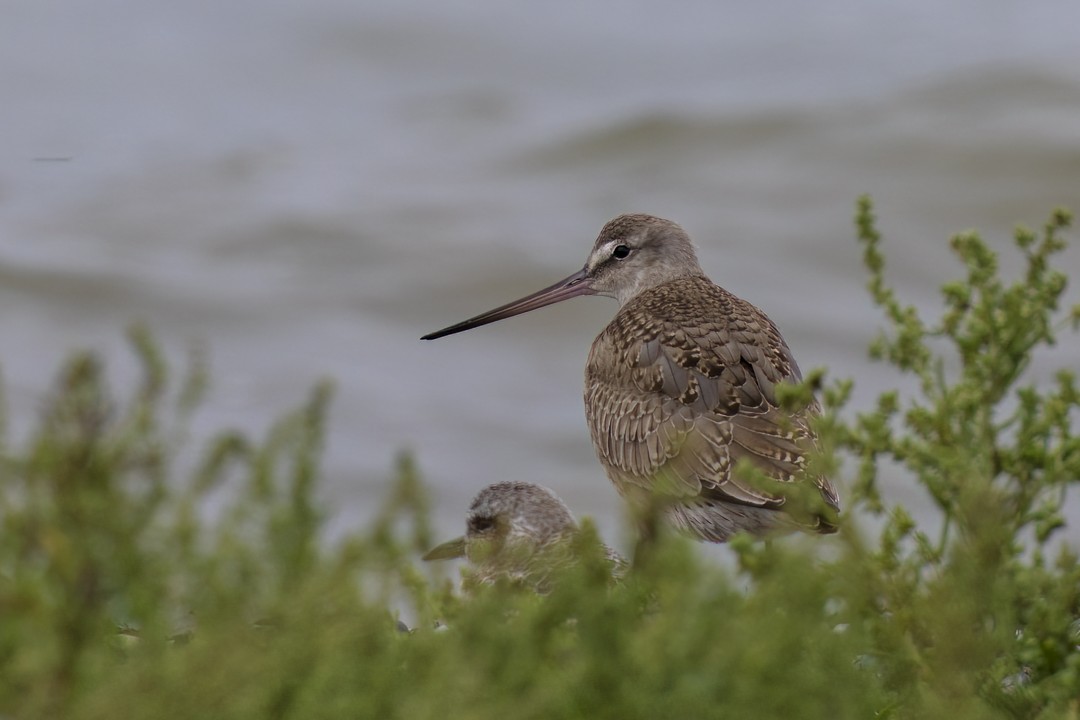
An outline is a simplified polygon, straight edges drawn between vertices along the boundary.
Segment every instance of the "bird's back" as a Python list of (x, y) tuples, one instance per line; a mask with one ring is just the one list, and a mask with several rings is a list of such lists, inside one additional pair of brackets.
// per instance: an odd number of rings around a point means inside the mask
[[(596, 451), (610, 478), (623, 495), (668, 498), (675, 523), (706, 540), (722, 541), (738, 530), (762, 533), (783, 520), (777, 510), (785, 503), (782, 495), (735, 478), (733, 468), (744, 457), (769, 477), (785, 484), (799, 479), (805, 454), (815, 441), (807, 417), (817, 411), (816, 405), (792, 414), (780, 408), (774, 391), (777, 383), (801, 380), (799, 369), (778, 329), (762, 311), (701, 276), (690, 276), (651, 288), (630, 299), (593, 343), (586, 368), (585, 397), (587, 419)], [(838, 509), (838, 496), (824, 477), (814, 480), (826, 504)]]

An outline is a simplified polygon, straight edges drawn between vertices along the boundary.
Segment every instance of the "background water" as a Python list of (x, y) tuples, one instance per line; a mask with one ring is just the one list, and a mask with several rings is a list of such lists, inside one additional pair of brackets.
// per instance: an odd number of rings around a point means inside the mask
[[(939, 281), (959, 273), (944, 244), (949, 233), (974, 226), (1005, 250), (1015, 221), (1039, 225), (1056, 204), (1080, 210), (1080, 8), (1076, 0), (913, 2), (646, 3), (348, 2), (344, 0), (202, 2), (1, 0), (0, 20), (0, 356), (18, 429), (25, 430), (64, 353), (75, 345), (100, 349), (121, 388), (135, 372), (121, 332), (133, 320), (149, 323), (175, 359), (195, 341), (207, 347), (213, 371), (212, 403), (197, 417), (201, 433), (231, 422), (257, 433), (325, 374), (339, 380), (328, 447), (326, 498), (338, 530), (364, 521), (379, 499), (397, 449), (412, 448), (438, 496), (438, 524), (447, 533), (458, 531), (468, 499), (484, 484), (501, 479), (530, 480), (552, 486), (580, 514), (593, 514), (607, 537), (619, 536), (621, 506), (593, 456), (583, 417), (580, 379), (590, 341), (617, 309), (609, 299), (583, 299), (432, 344), (418, 336), (546, 285), (580, 267), (602, 223), (622, 211), (645, 211), (679, 220), (697, 241), (703, 266), (713, 279), (764, 308), (780, 326), (804, 369), (822, 365), (857, 380), (856, 408), (897, 379), (866, 359), (865, 347), (881, 321), (869, 302), (850, 219), (857, 194), (873, 192), (888, 243), (889, 275), (906, 299), (932, 310)], [(1074, 342), (1034, 366), (1042, 376), (1080, 351)], [(890, 490), (921, 508), (925, 500), (899, 476)], [(1063, 261), (1080, 278), (1080, 253), (1073, 247)]]

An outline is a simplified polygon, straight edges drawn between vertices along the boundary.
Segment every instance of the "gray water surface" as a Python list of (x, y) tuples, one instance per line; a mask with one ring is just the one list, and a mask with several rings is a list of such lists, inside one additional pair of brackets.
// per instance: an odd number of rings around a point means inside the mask
[[(868, 362), (864, 348), (881, 321), (869, 303), (851, 221), (856, 195), (873, 192), (887, 241), (890, 276), (905, 299), (933, 310), (939, 282), (962, 272), (944, 243), (950, 233), (974, 226), (1005, 251), (1015, 222), (1039, 226), (1056, 204), (1080, 209), (1080, 6), (1075, 2), (758, 3), (549, 3), (512, 6), (493, 2), (192, 2), (9, 0), (0, 4), (0, 355), (16, 425), (25, 429), (64, 354), (76, 345), (99, 349), (120, 388), (136, 373), (121, 334), (130, 321), (146, 321), (177, 360), (193, 342), (209, 349), (215, 390), (197, 422), (200, 433), (233, 423), (257, 433), (326, 374), (338, 379), (323, 489), (338, 529), (364, 522), (381, 496), (396, 450), (411, 447), (438, 496), (438, 524), (447, 532), (457, 531), (467, 501), (483, 484), (507, 478), (552, 486), (579, 514), (593, 514), (607, 537), (619, 537), (622, 511), (588, 444), (581, 399), (582, 370), (590, 341), (617, 310), (612, 301), (587, 298), (430, 344), (418, 336), (549, 284), (579, 268), (600, 226), (618, 212), (644, 211), (676, 219), (697, 239), (703, 265), (714, 280), (764, 308), (780, 326), (804, 369), (824, 365), (857, 381), (856, 408), (898, 381), (888, 369)], [(1034, 369), (1038, 376), (1080, 356), (1075, 342)], [(892, 493), (925, 508), (925, 498), (898, 476)], [(1062, 262), (1080, 278), (1080, 254), (1073, 247)]]

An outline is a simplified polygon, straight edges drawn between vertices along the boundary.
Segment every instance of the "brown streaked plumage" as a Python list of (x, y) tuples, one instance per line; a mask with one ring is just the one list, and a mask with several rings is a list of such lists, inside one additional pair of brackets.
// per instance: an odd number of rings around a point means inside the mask
[[(467, 514), (465, 535), (443, 543), (423, 555), (425, 561), (461, 558), (467, 558), (474, 567), (470, 582), (474, 584), (486, 584), (505, 579), (541, 592), (549, 590), (551, 573), (578, 561), (571, 544), (579, 532), (578, 525), (564, 502), (550, 489), (527, 482), (499, 482), (486, 487), (473, 499)], [(626, 563), (617, 552), (605, 545), (603, 549), (612, 567), (613, 577), (619, 577), (625, 570)]]
[[(771, 320), (761, 310), (712, 283), (701, 270), (689, 237), (676, 223), (649, 215), (631, 214), (615, 218), (602, 229), (584, 268), (563, 281), (527, 297), (425, 337), (433, 339), (525, 312), (574, 296), (596, 294), (617, 298), (621, 309), (592, 345), (585, 373), (585, 410), (596, 453), (617, 490), (639, 507), (662, 507), (674, 525), (704, 540), (723, 542), (740, 529), (759, 535), (779, 526), (799, 525), (825, 533), (836, 530), (831, 518), (839, 508), (839, 496), (825, 477), (810, 478), (822, 502), (804, 512), (786, 513), (784, 488), (802, 479), (807, 450), (816, 442), (808, 419), (819, 411), (816, 403), (792, 414), (780, 408), (774, 386), (802, 379), (788, 346)], [(770, 488), (736, 478), (735, 465), (743, 458), (778, 484)]]

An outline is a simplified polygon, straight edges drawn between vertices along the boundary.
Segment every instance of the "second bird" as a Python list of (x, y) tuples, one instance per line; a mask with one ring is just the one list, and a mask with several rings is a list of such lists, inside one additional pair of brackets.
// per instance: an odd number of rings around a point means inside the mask
[[(806, 454), (817, 442), (808, 419), (820, 411), (816, 403), (790, 413), (780, 407), (775, 391), (776, 384), (801, 381), (800, 370), (777, 327), (761, 310), (711, 282), (701, 270), (690, 238), (677, 223), (645, 214), (626, 214), (609, 221), (601, 231), (583, 268), (557, 284), (422, 338), (436, 339), (581, 295), (599, 295), (616, 298), (621, 310), (592, 343), (585, 374), (585, 408), (594, 448), (615, 488), (647, 517), (643, 509), (658, 509), (678, 528), (706, 541), (722, 542), (741, 530), (760, 535), (776, 528), (799, 526), (819, 532), (832, 532), (840, 498), (825, 476), (805, 478)], [(790, 513), (787, 488), (800, 481), (812, 483), (820, 500)], [(737, 476), (735, 466), (744, 458), (768, 478), (772, 487)]]

